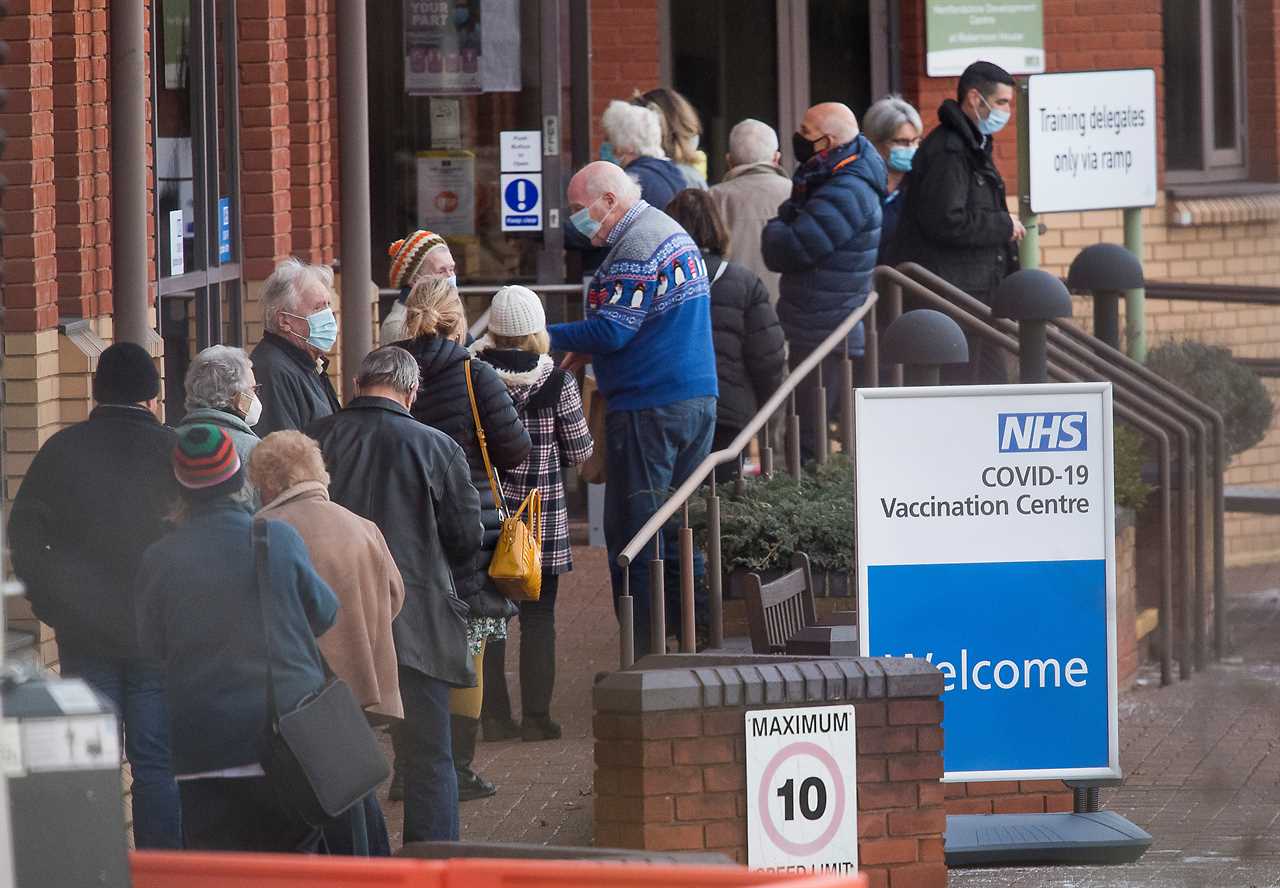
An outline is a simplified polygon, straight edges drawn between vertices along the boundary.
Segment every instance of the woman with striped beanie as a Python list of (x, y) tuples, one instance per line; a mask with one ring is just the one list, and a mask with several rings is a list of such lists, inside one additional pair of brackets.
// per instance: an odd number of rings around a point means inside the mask
[(408, 295), (416, 281), (426, 277), (446, 277), (456, 288), (456, 270), (455, 261), (445, 240), (441, 235), (425, 230), (416, 230), (406, 238), (393, 242), (387, 250), (392, 260), (389, 271), (389, 288), (400, 290), (396, 301), (381, 325), (380, 344), (385, 345), (406, 339), (404, 328)]

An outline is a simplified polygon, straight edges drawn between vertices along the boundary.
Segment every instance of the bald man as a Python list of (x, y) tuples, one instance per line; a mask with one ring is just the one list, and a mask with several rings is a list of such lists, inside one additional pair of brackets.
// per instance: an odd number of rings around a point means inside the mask
[[(882, 200), (888, 184), (884, 163), (869, 141), (860, 134), (857, 119), (844, 103), (823, 103), (809, 108), (792, 140), (798, 166), (793, 177), (791, 197), (778, 208), (778, 215), (766, 224), (760, 244), (766, 266), (781, 274), (778, 313), (789, 344), (789, 362), (794, 369), (847, 317), (864, 303), (871, 287), (880, 238)], [(813, 459), (817, 416), (816, 374), (811, 374), (798, 388), (802, 408), (801, 447), (804, 459)], [(840, 399), (835, 384), (842, 355), (837, 349), (823, 364), (823, 379), (827, 382), (828, 416), (833, 416)], [(846, 350), (855, 360), (855, 380), (860, 379), (859, 367), (864, 349), (864, 331), (861, 323), (848, 335)]]
[[(679, 486), (708, 454), (713, 436), (718, 388), (711, 332), (708, 272), (697, 245), (673, 219), (641, 198), (639, 185), (617, 166), (604, 161), (588, 164), (571, 179), (566, 197), (572, 225), (594, 245), (609, 249), (590, 284), (586, 319), (548, 327), (553, 348), (570, 352), (566, 367), (592, 361), (600, 390), (607, 400), (606, 499), (604, 528), (616, 601), (624, 586), (616, 556), (661, 504), (666, 491)], [(647, 558), (638, 558), (630, 567), (629, 589), (634, 601), (636, 655), (650, 651)], [(678, 546), (675, 528), (663, 533), (663, 546), (672, 572), (666, 583), (668, 626), (677, 625)], [(698, 601), (698, 624), (706, 626), (705, 600)], [(701, 558), (694, 567), (701, 574)]]

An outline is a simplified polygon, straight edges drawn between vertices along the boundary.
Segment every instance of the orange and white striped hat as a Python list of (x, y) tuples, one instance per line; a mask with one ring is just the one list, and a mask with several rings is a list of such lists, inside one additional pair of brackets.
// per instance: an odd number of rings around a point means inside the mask
[(389, 272), (389, 286), (395, 290), (414, 284), (426, 254), (437, 247), (447, 247), (447, 243), (441, 235), (425, 230), (417, 230), (407, 237), (391, 244), (388, 249), (388, 254), (392, 259)]

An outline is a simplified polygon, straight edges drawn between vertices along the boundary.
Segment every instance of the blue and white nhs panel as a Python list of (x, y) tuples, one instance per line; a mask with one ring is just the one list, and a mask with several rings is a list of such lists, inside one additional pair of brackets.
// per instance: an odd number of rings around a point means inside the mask
[(947, 780), (1118, 776), (1115, 661), (1114, 522), (1110, 384), (1072, 384), (866, 389), (857, 391), (857, 523), (861, 641), (863, 655), (927, 658), (944, 677), (944, 764)]

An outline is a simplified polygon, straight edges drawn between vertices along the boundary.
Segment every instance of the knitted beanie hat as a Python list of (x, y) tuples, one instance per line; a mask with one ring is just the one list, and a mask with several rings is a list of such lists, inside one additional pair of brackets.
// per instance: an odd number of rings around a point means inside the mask
[(93, 399), (100, 404), (134, 404), (147, 401), (158, 396), (160, 389), (160, 376), (150, 355), (140, 345), (130, 342), (118, 342), (108, 347), (99, 357), (93, 381)]
[(391, 244), (388, 249), (388, 254), (392, 259), (389, 272), (389, 286), (394, 289), (410, 286), (414, 283), (427, 253), (438, 247), (447, 247), (447, 243), (440, 235), (424, 230), (417, 230), (407, 237)]
[(490, 309), (489, 330), (494, 334), (506, 337), (520, 337), (540, 332), (546, 329), (545, 311), (540, 298), (528, 288), (518, 285), (509, 285), (500, 289), (493, 298)]
[(174, 473), (186, 496), (202, 499), (209, 499), (237, 492), (243, 485), (243, 472), (240, 460), (231, 438), (225, 430), (212, 424), (195, 424), (181, 431), (173, 453)]

